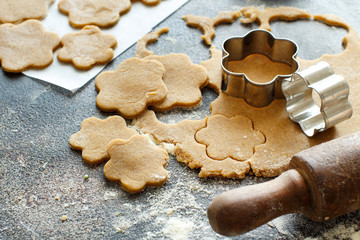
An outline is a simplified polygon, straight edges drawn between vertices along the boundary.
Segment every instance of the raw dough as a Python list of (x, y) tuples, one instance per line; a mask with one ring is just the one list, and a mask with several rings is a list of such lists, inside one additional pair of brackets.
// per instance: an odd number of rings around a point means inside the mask
[(243, 73), (252, 81), (258, 83), (265, 83), (269, 82), (274, 79), (278, 75), (288, 75), (292, 73), (291, 66), (284, 63), (276, 62), (272, 61), (271, 59), (264, 55), (260, 54), (252, 54), (240, 61), (229, 61), (227, 67), (229, 71), (239, 73)]
[(154, 146), (147, 137), (140, 135), (136, 135), (127, 140), (113, 140), (108, 147), (108, 152), (110, 156), (110, 160), (104, 165), (104, 174), (107, 179), (111, 181), (120, 181), (122, 188), (128, 192), (133, 193), (137, 193), (143, 190), (147, 186), (161, 186), (167, 181), (168, 173), (164, 168), (166, 165), (169, 157), (165, 150)]
[(28, 20), (18, 25), (8, 23), (0, 25), (0, 59), (3, 70), (9, 72), (21, 72), (29, 68), (43, 68), (51, 64), (53, 60), (53, 52), (58, 46), (60, 42), (60, 37), (55, 33), (47, 32), (38, 20)]
[(160, 35), (169, 31), (169, 27), (165, 27), (149, 33), (142, 38), (137, 42), (136, 49), (134, 56), (134, 57), (143, 58), (150, 55), (154, 55), (154, 53), (146, 49), (146, 47), (149, 43), (157, 41)]
[(168, 90), (165, 100), (161, 103), (152, 105), (153, 110), (164, 111), (169, 110), (175, 107), (193, 107), (198, 105), (201, 101), (202, 97), (200, 89), (206, 86), (208, 82), (208, 74), (205, 68), (199, 65), (192, 63), (188, 55), (180, 53), (178, 54), (170, 54), (161, 56), (157, 55), (152, 55), (145, 58), (147, 60), (156, 60), (160, 62), (165, 66), (166, 72), (164, 78), (164, 82)]
[(222, 11), (214, 18), (205, 17), (201, 16), (196, 16), (189, 14), (183, 17), (187, 24), (201, 29), (204, 34), (200, 37), (205, 41), (206, 44), (211, 45), (212, 41), (216, 34), (215, 33), (215, 26), (220, 24), (223, 23), (231, 23), (235, 21), (240, 16), (240, 12), (238, 11), (233, 12), (229, 11)]
[(244, 18), (240, 18), (240, 21), (245, 24), (251, 23), (256, 21), (260, 24), (259, 28), (271, 31), (270, 22), (280, 19), (281, 20), (291, 21), (301, 19), (310, 19), (311, 15), (307, 12), (298, 8), (288, 7), (282, 6), (284, 7), (272, 8), (266, 8), (264, 11), (256, 7), (246, 7), (241, 9), (240, 11), (243, 17)]
[(17, 23), (29, 19), (41, 19), (45, 17), (47, 13), (48, 8), (55, 0), (0, 0), (0, 23)]
[(145, 110), (147, 106), (155, 104), (164, 101), (167, 94), (167, 89), (162, 79), (165, 73), (165, 67), (158, 61), (147, 59), (131, 58), (121, 62), (115, 71), (109, 71), (100, 73), (96, 78), (95, 83), (95, 87), (99, 92), (96, 101), (97, 107), (106, 112), (116, 111), (126, 118), (134, 118), (141, 114)]
[(86, 25), (96, 25), (100, 27), (109, 27), (117, 23), (120, 18), (120, 14), (122, 14), (130, 10), (131, 6), (130, 0), (61, 0), (58, 5), (59, 10), (63, 13), (69, 16), (69, 22), (71, 26), (76, 27), (83, 27)]
[(213, 89), (219, 94), (221, 90), (222, 79), (222, 75), (223, 71), (221, 66), (220, 64), (222, 57), (222, 51), (218, 50), (213, 44), (210, 49), (211, 54), (211, 58), (207, 60), (201, 62), (200, 65), (204, 66), (207, 70), (209, 75), (209, 81), (207, 87), (209, 87)]
[(67, 34), (62, 38), (61, 42), (63, 46), (59, 51), (57, 56), (60, 61), (67, 62), (72, 62), (76, 68), (80, 69), (85, 70), (89, 69), (97, 63), (107, 63), (113, 58), (114, 54), (113, 48), (115, 48), (117, 44), (116, 38), (112, 35), (108, 34), (103, 34), (100, 29), (96, 26), (89, 25), (84, 27), (80, 32)]
[(223, 160), (229, 157), (235, 160), (244, 161), (250, 158), (254, 153), (254, 146), (265, 143), (265, 137), (261, 132), (254, 130), (250, 119), (241, 115), (230, 118), (220, 115), (213, 115), (207, 119), (207, 124), (205, 128), (201, 129), (195, 134), (195, 138), (198, 143), (206, 145), (207, 155), (214, 160)]
[(80, 131), (72, 135), (69, 140), (70, 146), (74, 149), (82, 151), (82, 156), (85, 163), (92, 164), (98, 164), (110, 158), (107, 152), (107, 147), (110, 142), (115, 139), (128, 139), (132, 136), (138, 134), (136, 130), (127, 128), (125, 120), (119, 116), (111, 116), (104, 120), (93, 117), (84, 120), (81, 125)]
[[(141, 0), (142, 3), (143, 3), (149, 6), (154, 6), (160, 3), (162, 1), (160, 0)], [(140, 0), (132, 0), (132, 2), (140, 1)]]

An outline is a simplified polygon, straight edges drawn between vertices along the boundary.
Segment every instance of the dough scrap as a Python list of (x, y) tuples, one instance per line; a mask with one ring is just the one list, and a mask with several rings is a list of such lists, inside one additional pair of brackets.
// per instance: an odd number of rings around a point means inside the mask
[(43, 25), (37, 20), (28, 20), (18, 25), (8, 23), (0, 25), (0, 59), (3, 70), (9, 72), (21, 72), (29, 68), (44, 68), (51, 64), (53, 60), (53, 51), (57, 48), (60, 43), (60, 38), (56, 33), (48, 32), (44, 29)]
[(111, 142), (108, 147), (108, 152), (111, 159), (104, 165), (104, 174), (107, 179), (111, 181), (119, 181), (124, 190), (131, 193), (137, 193), (142, 191), (147, 186), (161, 186), (167, 181), (168, 173), (164, 168), (166, 165), (169, 157), (166, 151), (153, 145), (152, 144), (147, 137), (140, 135), (136, 135), (127, 140), (122, 140), (116, 139)]
[(268, 7), (264, 10), (257, 7), (246, 7), (241, 9), (240, 12), (244, 18), (240, 18), (241, 23), (248, 24), (256, 21), (260, 24), (259, 28), (271, 31), (270, 22), (280, 19), (281, 20), (291, 21), (301, 19), (310, 19), (311, 15), (307, 12), (298, 8), (282, 6), (283, 7), (273, 8)]
[(113, 50), (117, 44), (116, 38), (112, 35), (108, 34), (103, 34), (100, 29), (96, 26), (89, 25), (84, 27), (80, 32), (72, 33), (67, 34), (62, 38), (61, 43), (63, 46), (59, 51), (57, 56), (60, 61), (65, 62), (70, 62), (77, 68), (83, 70), (87, 70), (91, 68), (96, 64), (99, 63), (103, 64), (109, 62), (113, 58), (114, 54)]
[(223, 23), (231, 23), (235, 21), (236, 19), (240, 17), (240, 12), (238, 11), (232, 12), (234, 11), (222, 11), (218, 13), (218, 14), (215, 18), (211, 18), (202, 16), (196, 16), (189, 14), (186, 15), (182, 18), (186, 21), (187, 25), (199, 28), (202, 30), (203, 34), (201, 37), (205, 42), (207, 45), (211, 45), (212, 41), (216, 34), (215, 31), (215, 26), (220, 24)]
[(99, 92), (96, 100), (96, 104), (100, 110), (109, 112), (116, 111), (126, 118), (135, 118), (145, 111), (146, 107), (163, 101), (167, 95), (167, 89), (163, 81), (165, 69), (162, 63), (158, 61), (147, 59), (131, 58), (121, 62), (115, 71), (109, 71), (100, 73), (96, 78), (95, 83), (95, 87)]
[(146, 49), (146, 46), (150, 43), (157, 41), (160, 35), (169, 31), (169, 27), (165, 27), (149, 33), (147, 34), (137, 42), (136, 49), (134, 56), (134, 57), (143, 58), (150, 55), (154, 55), (154, 53)]
[[(162, 1), (160, 0), (141, 0), (142, 3), (143, 3), (149, 6), (154, 6), (160, 3)], [(140, 1), (140, 0), (132, 0), (132, 2)]]
[(136, 130), (127, 128), (125, 120), (119, 116), (111, 116), (104, 120), (93, 117), (84, 120), (81, 125), (80, 131), (72, 135), (69, 140), (70, 145), (73, 149), (82, 151), (82, 156), (85, 163), (90, 164), (98, 164), (110, 158), (107, 152), (107, 147), (110, 142), (115, 139), (128, 139), (132, 136), (138, 134)]
[(222, 75), (223, 71), (220, 62), (221, 64), (222, 56), (222, 51), (218, 50), (213, 44), (210, 49), (211, 57), (210, 59), (200, 62), (200, 65), (204, 66), (207, 69), (209, 77), (209, 81), (207, 87), (214, 89), (218, 95), (221, 91), (222, 79)]
[(123, 14), (129, 11), (131, 7), (131, 0), (60, 0), (58, 7), (61, 12), (69, 16), (69, 22), (71, 26), (79, 28), (83, 27), (86, 25), (95, 25), (101, 27), (109, 27), (113, 25), (118, 22), (120, 18), (120, 14)]
[(193, 63), (188, 55), (180, 53), (178, 54), (170, 54), (161, 56), (159, 55), (151, 55), (145, 58), (147, 60), (155, 60), (161, 62), (164, 66), (166, 70), (164, 77), (164, 82), (168, 90), (167, 96), (163, 102), (152, 105), (152, 109), (159, 111), (166, 111), (176, 107), (193, 107), (198, 105), (201, 101), (202, 97), (200, 89), (206, 86), (208, 82), (208, 73), (204, 67)]
[(44, 18), (47, 14), (48, 7), (56, 0), (0, 0), (0, 23), (18, 23), (28, 19), (40, 19)]
[(229, 157), (238, 161), (244, 161), (250, 158), (254, 153), (254, 146), (265, 143), (265, 137), (261, 132), (254, 130), (250, 119), (240, 115), (230, 118), (220, 115), (212, 115), (207, 120), (207, 125), (205, 128), (201, 129), (195, 134), (195, 138), (198, 143), (206, 145), (207, 151), (207, 155), (214, 160), (223, 160)]

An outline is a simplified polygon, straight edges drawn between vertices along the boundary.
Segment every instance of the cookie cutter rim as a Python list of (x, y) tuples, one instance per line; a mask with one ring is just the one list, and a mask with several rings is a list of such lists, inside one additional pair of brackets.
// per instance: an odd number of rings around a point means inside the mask
[[(299, 64), (295, 58), (298, 51), (298, 47), (296, 43), (291, 40), (284, 38), (276, 38), (271, 32), (260, 29), (256, 29), (249, 32), (244, 37), (230, 37), (223, 42), (223, 57), (221, 63), (223, 71), (222, 91), (226, 94), (235, 97), (241, 97), (250, 105), (256, 107), (264, 107), (270, 104), (275, 99), (284, 98), (281, 85), (283, 79), (291, 77), (292, 73), (296, 72), (299, 68)], [(235, 72), (228, 70), (228, 63), (231, 61), (243, 60), (248, 56), (253, 54), (261, 54), (267, 56), (271, 61), (285, 63), (291, 67), (291, 74), (281, 75), (276, 75), (272, 80), (265, 83), (258, 83), (251, 80), (245, 73)]]
[[(299, 124), (303, 132), (309, 137), (313, 137), (316, 133), (324, 131), (337, 124), (351, 117), (353, 112), (351, 104), (349, 100), (349, 86), (347, 81), (340, 75), (335, 74), (332, 68), (327, 62), (322, 61), (305, 69), (293, 74), (290, 78), (282, 82), (282, 89), (286, 99), (286, 110), (290, 119)], [(318, 95), (321, 103), (316, 103), (313, 96), (314, 93)]]

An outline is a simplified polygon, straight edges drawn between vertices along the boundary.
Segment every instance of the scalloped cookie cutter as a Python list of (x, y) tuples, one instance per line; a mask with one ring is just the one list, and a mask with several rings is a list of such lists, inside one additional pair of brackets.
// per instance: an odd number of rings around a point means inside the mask
[[(336, 75), (328, 63), (322, 62), (298, 72), (299, 65), (295, 58), (297, 54), (298, 49), (297, 45), (293, 41), (286, 39), (275, 38), (271, 33), (265, 30), (252, 30), (243, 37), (231, 37), (224, 41), (223, 46), (223, 56), (221, 64), (223, 69), (223, 76), (222, 89), (224, 93), (232, 97), (242, 98), (250, 105), (254, 107), (264, 107), (270, 104), (273, 100), (285, 97), (287, 102), (286, 106), (286, 110), (291, 120), (298, 123), (305, 134), (309, 137), (314, 136), (317, 132), (321, 132), (351, 117), (353, 112), (351, 104), (348, 99), (349, 95), (349, 86), (346, 80), (340, 75)], [(253, 54), (261, 54), (267, 56), (271, 61), (276, 62), (285, 63), (291, 67), (291, 74), (285, 75), (278, 75), (268, 82), (264, 83), (257, 83), (248, 78), (245, 73), (233, 72), (228, 69), (228, 63), (232, 61), (240, 61)]]
[(266, 56), (274, 62), (285, 63), (291, 67), (291, 73), (295, 72), (299, 69), (299, 65), (295, 58), (297, 54), (298, 48), (295, 42), (285, 39), (275, 38), (272, 33), (265, 30), (252, 30), (243, 37), (231, 37), (224, 41), (223, 46), (223, 57), (221, 62), (224, 75), (223, 76), (222, 89), (224, 93), (233, 97), (238, 97), (242, 98), (250, 105), (256, 107), (264, 107), (270, 104), (275, 99), (280, 98), (284, 98), (281, 87), (281, 83), (283, 79), (291, 77), (291, 74), (285, 75), (277, 75), (270, 81), (266, 83), (258, 83), (251, 80), (245, 73), (233, 72), (228, 69), (228, 63), (232, 61), (240, 61), (253, 54), (261, 54)]

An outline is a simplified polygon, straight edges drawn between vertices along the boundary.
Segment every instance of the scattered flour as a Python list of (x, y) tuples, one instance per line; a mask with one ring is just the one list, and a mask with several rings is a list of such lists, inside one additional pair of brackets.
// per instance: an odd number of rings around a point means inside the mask
[(194, 227), (194, 223), (188, 219), (185, 219), (173, 217), (168, 220), (162, 231), (163, 231), (164, 235), (168, 237), (173, 240), (183, 240), (188, 239), (188, 235), (193, 231)]

